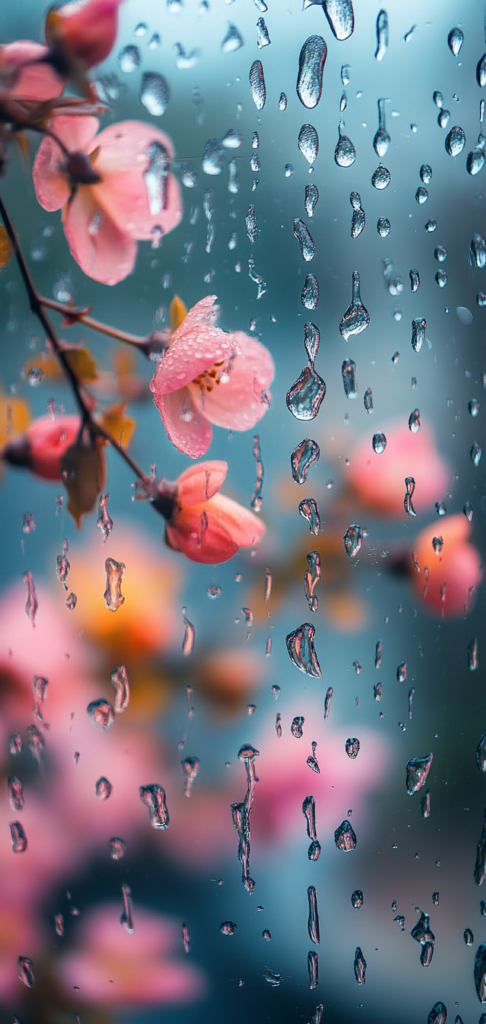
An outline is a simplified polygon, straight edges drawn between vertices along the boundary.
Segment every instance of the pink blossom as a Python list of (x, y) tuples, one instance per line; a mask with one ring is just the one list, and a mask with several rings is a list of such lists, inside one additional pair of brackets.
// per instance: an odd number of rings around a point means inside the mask
[(182, 323), (173, 334), (170, 346), (158, 365), (150, 386), (169, 437), (176, 448), (193, 458), (198, 458), (208, 450), (212, 437), (211, 423), (232, 430), (246, 430), (254, 426), (266, 412), (271, 398), (267, 390), (274, 376), (274, 364), (271, 354), (260, 342), (238, 331), (230, 335), (215, 326), (217, 311), (214, 307), (216, 296), (208, 296), (197, 303), (187, 314)]
[[(137, 1007), (173, 1003), (192, 1003), (206, 993), (207, 983), (202, 970), (190, 961), (183, 960), (180, 926), (170, 919), (143, 909), (134, 903), (134, 932), (130, 935), (120, 923), (121, 904), (106, 903), (87, 913), (80, 922), (81, 940), (79, 947), (72, 952), (59, 958), (57, 968), (58, 974), (67, 992), (71, 993), (74, 986), (79, 986), (78, 999), (100, 1005), (118, 1006), (129, 1012)], [(181, 957), (174, 957), (174, 948), (181, 949)]]
[(436, 501), (441, 498), (447, 486), (449, 474), (448, 465), (437, 450), (433, 433), (428, 426), (422, 425), (417, 433), (412, 433), (404, 420), (395, 420), (380, 426), (387, 439), (386, 449), (380, 454), (376, 454), (372, 447), (372, 431), (367, 431), (367, 436), (352, 455), (346, 476), (362, 502), (376, 514), (389, 515), (404, 515), (405, 477), (413, 477), (416, 484), (413, 499), (414, 506), (419, 514), (433, 509)]
[(16, 437), (2, 449), (1, 454), (2, 458), (11, 464), (26, 467), (37, 476), (49, 480), (61, 481), (61, 459), (66, 449), (76, 441), (81, 427), (80, 417), (76, 415), (61, 415), (54, 421), (48, 414), (31, 422), (25, 434)]
[[(473, 600), (470, 590), (478, 586), (481, 576), (479, 551), (468, 541), (471, 527), (464, 515), (460, 513), (440, 520), (422, 530), (414, 543), (415, 560), (419, 566), (420, 572), (413, 571), (413, 582), (426, 607), (434, 613), (449, 617), (462, 615)], [(442, 539), (442, 547), (436, 545), (436, 551), (433, 544), (434, 538)]]
[(228, 560), (242, 547), (249, 547), (259, 543), (265, 532), (265, 526), (255, 514), (235, 501), (218, 493), (227, 473), (228, 463), (214, 460), (200, 463), (186, 470), (175, 483), (175, 506), (167, 521), (166, 538), (171, 547), (181, 552), (192, 561), (213, 564)]
[(37, 198), (43, 208), (49, 211), (62, 210), (64, 230), (71, 254), (86, 275), (102, 283), (113, 285), (126, 278), (133, 268), (137, 251), (137, 241), (157, 238), (175, 228), (182, 216), (182, 205), (178, 181), (167, 170), (168, 161), (173, 157), (173, 147), (167, 136), (151, 125), (135, 121), (127, 121), (111, 125), (96, 134), (100, 122), (94, 117), (61, 115), (51, 120), (50, 129), (63, 145), (68, 154), (50, 137), (44, 138), (35, 157), (33, 177)]
[(87, 69), (103, 61), (109, 54), (115, 42), (118, 28), (118, 10), (121, 0), (75, 0), (49, 11), (46, 20), (46, 39), (50, 46), (78, 61)]
[(19, 40), (0, 47), (0, 75), (20, 69), (14, 83), (8, 90), (9, 98), (32, 100), (40, 102), (60, 96), (63, 90), (63, 82), (48, 63), (41, 62), (48, 52), (47, 46), (28, 40)]

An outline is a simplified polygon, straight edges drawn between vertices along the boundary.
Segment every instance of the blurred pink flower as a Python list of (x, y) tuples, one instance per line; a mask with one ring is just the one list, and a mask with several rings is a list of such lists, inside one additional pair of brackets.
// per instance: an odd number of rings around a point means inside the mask
[(377, 515), (404, 515), (405, 477), (415, 478), (414, 506), (419, 513), (430, 511), (446, 490), (449, 476), (448, 465), (437, 451), (432, 431), (426, 426), (422, 425), (417, 433), (413, 434), (402, 420), (395, 420), (380, 426), (387, 439), (386, 449), (380, 454), (376, 454), (372, 447), (372, 431), (359, 445), (356, 451), (352, 454), (346, 477), (362, 502)]
[(133, 268), (137, 251), (137, 240), (156, 240), (177, 226), (182, 216), (182, 204), (178, 181), (168, 171), (168, 164), (173, 155), (173, 147), (167, 136), (152, 125), (134, 121), (127, 121), (110, 125), (97, 135), (99, 121), (94, 117), (61, 115), (51, 120), (50, 129), (63, 145), (64, 150), (50, 136), (43, 139), (36, 156), (33, 169), (33, 179), (38, 202), (48, 211), (63, 209), (64, 230), (71, 254), (87, 276), (106, 284), (113, 285), (126, 278)]
[(9, 44), (0, 46), (0, 76), (14, 72), (18, 67), (19, 71), (13, 85), (8, 88), (9, 98), (16, 99), (31, 100), (40, 102), (60, 96), (63, 90), (63, 82), (48, 63), (42, 62), (48, 52), (48, 47), (30, 40), (18, 40)]
[(8, 462), (14, 465), (19, 465), (30, 469), (35, 475), (48, 480), (61, 481), (61, 459), (66, 449), (74, 443), (80, 431), (81, 423), (80, 417), (76, 415), (62, 415), (54, 420), (48, 414), (31, 422), (25, 434), (16, 437), (1, 450), (2, 457)]
[(82, 63), (85, 70), (104, 60), (109, 54), (115, 42), (118, 28), (118, 10), (121, 0), (75, 0), (61, 6), (51, 8), (46, 17), (46, 38), (49, 45), (63, 54), (67, 51), (68, 56)]
[(226, 561), (234, 555), (240, 547), (249, 547), (259, 543), (265, 532), (265, 526), (255, 514), (235, 501), (218, 493), (226, 475), (228, 467), (226, 462), (213, 460), (200, 463), (184, 471), (175, 483), (175, 495), (176, 506), (167, 521), (166, 538), (169, 546), (182, 553), (191, 561), (214, 564)]
[(174, 958), (174, 948), (182, 948), (179, 925), (170, 919), (143, 909), (135, 904), (133, 913), (135, 931), (130, 935), (120, 923), (121, 900), (119, 904), (104, 904), (84, 915), (80, 927), (80, 944), (77, 950), (60, 957), (57, 963), (57, 972), (67, 992), (71, 993), (74, 986), (79, 986), (77, 999), (102, 1005), (117, 1006), (129, 1012), (139, 1007), (172, 1003), (191, 1003), (205, 995), (207, 988), (206, 978), (202, 970), (190, 961)]
[(196, 459), (208, 450), (212, 437), (211, 423), (232, 430), (246, 430), (252, 427), (263, 417), (269, 406), (270, 396), (267, 390), (274, 376), (274, 366), (271, 354), (260, 342), (238, 331), (230, 335), (215, 326), (217, 311), (214, 307), (216, 296), (209, 296), (199, 301), (189, 312), (172, 336), (170, 347), (158, 364), (150, 386), (169, 438), (178, 450)]
[[(471, 528), (465, 516), (461, 513), (448, 517), (442, 518), (420, 532), (414, 543), (415, 559), (421, 572), (412, 571), (414, 585), (427, 608), (435, 613), (448, 617), (464, 615), (465, 610), (472, 605), (474, 595), (469, 592), (477, 586), (481, 578), (481, 568), (479, 551), (468, 541)], [(439, 539), (436, 552), (433, 544), (434, 538)], [(440, 548), (440, 539), (444, 542)]]

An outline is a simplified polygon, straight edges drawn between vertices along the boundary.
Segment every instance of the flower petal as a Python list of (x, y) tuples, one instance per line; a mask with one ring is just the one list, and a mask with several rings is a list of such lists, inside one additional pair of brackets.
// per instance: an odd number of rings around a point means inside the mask
[(228, 381), (216, 383), (212, 391), (193, 389), (196, 404), (212, 424), (230, 429), (245, 430), (254, 426), (263, 416), (268, 409), (268, 402), (263, 397), (263, 393), (270, 399), (267, 389), (274, 376), (274, 364), (270, 351), (256, 339), (251, 338), (241, 332), (235, 332), (233, 336), (240, 350), (232, 362)]
[(12, 43), (0, 47), (0, 68), (16, 68), (24, 63), (28, 65), (21, 70), (15, 83), (9, 90), (9, 98), (36, 100), (40, 102), (59, 96), (63, 90), (63, 83), (48, 63), (27, 63), (39, 60), (47, 53), (47, 46), (28, 40), (18, 40)]
[(86, 275), (95, 280), (108, 285), (113, 285), (126, 278), (133, 268), (136, 259), (137, 245), (135, 241), (121, 231), (106, 213), (100, 209), (93, 195), (93, 189), (87, 186), (80, 186), (72, 202), (67, 208), (64, 230), (71, 254)]
[(208, 516), (210, 511), (218, 516), (239, 547), (250, 547), (260, 542), (265, 533), (265, 526), (261, 519), (251, 511), (225, 495), (217, 493), (208, 504)]
[(118, 28), (118, 8), (121, 0), (78, 0), (49, 11), (46, 22), (46, 34), (49, 43), (60, 44), (72, 58), (82, 62), (88, 68), (100, 63), (108, 56), (115, 42)]
[(232, 557), (238, 550), (238, 545), (227, 530), (224, 518), (220, 516), (216, 508), (212, 508), (210, 501), (183, 508), (176, 513), (171, 522), (167, 524), (166, 533), (169, 544), (176, 550), (181, 552), (192, 561), (208, 564), (217, 564), (225, 561)]
[(227, 475), (228, 465), (225, 461), (211, 460), (191, 466), (180, 475), (177, 481), (177, 498), (181, 506), (191, 506), (209, 500), (218, 492)]
[(160, 413), (169, 438), (177, 449), (193, 458), (198, 458), (208, 450), (212, 437), (212, 428), (206, 419), (200, 415), (192, 400), (191, 392), (188, 388), (184, 387), (167, 394), (155, 395), (155, 401)]
[[(64, 170), (65, 157), (61, 149), (51, 137), (45, 137), (42, 142), (35, 157), (33, 169), (33, 180), (37, 198), (40, 204), (45, 210), (52, 212), (61, 208), (67, 203), (71, 193), (70, 185)], [(50, 126), (52, 131), (64, 144), (70, 152), (86, 149), (96, 133), (99, 121), (92, 117), (62, 115), (53, 119)]]
[(171, 346), (158, 364), (150, 386), (155, 395), (155, 400), (158, 405), (160, 396), (179, 389), (193, 380), (217, 362), (228, 360), (236, 352), (231, 334), (227, 335), (213, 324), (213, 307), (216, 296), (209, 296), (197, 303), (188, 313), (180, 327), (173, 333)]
[(111, 125), (102, 131), (93, 142), (89, 151), (101, 147), (94, 165), (103, 182), (95, 187), (100, 202), (124, 231), (137, 240), (150, 240), (154, 235), (154, 229), (159, 228), (164, 234), (176, 227), (182, 217), (182, 203), (179, 185), (175, 176), (168, 174), (166, 207), (158, 213), (151, 213), (144, 173), (149, 167), (148, 150), (152, 143), (158, 143), (166, 149), (171, 159), (173, 155), (173, 147), (168, 137), (150, 124), (134, 121), (127, 121)]

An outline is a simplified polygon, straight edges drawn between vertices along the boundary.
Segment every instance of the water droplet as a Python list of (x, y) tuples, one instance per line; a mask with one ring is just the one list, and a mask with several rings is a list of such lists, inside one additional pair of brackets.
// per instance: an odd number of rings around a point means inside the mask
[(114, 706), (115, 712), (120, 713), (124, 712), (128, 706), (130, 699), (130, 690), (128, 672), (124, 665), (119, 665), (111, 674), (111, 681), (115, 691), (115, 704)]
[(24, 853), (27, 848), (28, 843), (26, 835), (22, 825), (20, 822), (10, 822), (9, 826), (11, 835), (12, 849), (13, 853)]
[(317, 988), (318, 984), (318, 954), (314, 951), (309, 951), (307, 957), (307, 962), (309, 982), (309, 986), (311, 990)]
[(464, 130), (458, 126), (454, 126), (449, 132), (446, 137), (445, 146), (446, 151), (450, 156), (455, 157), (461, 153), (465, 146), (466, 138)]
[(140, 799), (148, 807), (150, 822), (153, 828), (158, 829), (164, 829), (168, 827), (169, 823), (169, 815), (166, 803), (166, 796), (164, 788), (156, 784), (141, 786), (139, 789)]
[(108, 609), (114, 612), (124, 603), (125, 598), (121, 593), (121, 584), (125, 568), (124, 563), (119, 563), (111, 558), (105, 560), (106, 582), (106, 588), (103, 595)]
[(427, 326), (426, 319), (418, 317), (412, 321), (412, 328), (411, 345), (415, 352), (419, 352), (425, 339), (425, 333)]
[(473, 316), (470, 310), (466, 307), (462, 306), (458, 306), (456, 309), (456, 314), (461, 323), (465, 325), (470, 325), (473, 320)]
[(358, 889), (352, 893), (351, 898), (351, 902), (354, 909), (360, 909), (363, 904), (363, 892)]
[(486, 159), (485, 148), (486, 140), (481, 133), (478, 138), (478, 142), (475, 148), (468, 154), (466, 162), (466, 171), (472, 176), (474, 176), (480, 172), (484, 166)]
[(35, 725), (32, 725), (27, 728), (27, 732), (30, 750), (38, 766), (39, 772), (41, 772), (43, 768), (43, 759), (45, 744), (45, 740), (43, 735)]
[(278, 106), (280, 111), (285, 111), (287, 108), (287, 98), (286, 93), (282, 92), (279, 97)]
[(378, 14), (376, 25), (376, 37), (377, 43), (375, 53), (374, 55), (376, 60), (381, 61), (385, 55), (388, 45), (388, 18), (386, 10), (381, 9)]
[(34, 627), (35, 625), (35, 619), (38, 608), (38, 604), (34, 580), (32, 573), (29, 570), (23, 573), (22, 578), (27, 586), (27, 599), (25, 607), (25, 613), (27, 617), (31, 622)]
[(286, 636), (286, 646), (291, 660), (296, 667), (302, 672), (312, 677), (317, 678), (321, 678), (321, 671), (313, 642), (315, 634), (315, 629), (313, 625), (308, 623), (304, 623)]
[(140, 50), (134, 45), (126, 45), (119, 53), (117, 58), (120, 69), (123, 73), (130, 73), (135, 71), (139, 66), (141, 61)]
[(389, 219), (380, 217), (377, 223), (377, 229), (378, 233), (382, 238), (387, 237), (391, 230), (391, 225)]
[(316, 417), (326, 393), (326, 385), (323, 380), (311, 366), (307, 366), (302, 371), (299, 377), (289, 390), (286, 397), (287, 407), (294, 417), (300, 420), (310, 420)]
[(96, 795), (100, 800), (104, 801), (108, 800), (111, 794), (113, 789), (112, 785), (106, 777), (102, 776), (97, 781), (95, 785), (95, 791)]
[(334, 839), (336, 847), (344, 852), (348, 852), (355, 849), (357, 845), (357, 837), (349, 821), (346, 818), (334, 832)]
[(269, 35), (267, 26), (263, 17), (262, 17), (257, 20), (257, 45), (260, 49), (270, 45), (271, 41)]
[(311, 322), (307, 322), (304, 327), (304, 343), (309, 362), (313, 366), (318, 353), (320, 341), (320, 332), (316, 325)]
[(258, 111), (264, 109), (266, 98), (266, 89), (262, 62), (256, 59), (251, 66), (249, 74), (249, 79), (252, 97)]
[(449, 122), (450, 118), (450, 111), (446, 109), (440, 110), (437, 120), (438, 124), (442, 129), (446, 128)]
[(312, 439), (306, 438), (295, 448), (291, 455), (291, 464), (293, 479), (299, 484), (303, 484), (306, 480), (307, 472), (310, 466), (315, 462), (319, 460), (320, 454), (320, 450), (318, 444)]
[(366, 978), (366, 970), (367, 964), (360, 947), (357, 947), (355, 952), (354, 969), (355, 977), (358, 984), (365, 984)]
[(27, 988), (32, 988), (34, 984), (33, 962), (30, 958), (23, 956), (19, 956), (17, 962), (19, 973), (19, 979)]
[(482, 448), (480, 444), (476, 440), (473, 444), (470, 450), (470, 457), (472, 462), (475, 467), (478, 467), (481, 459), (482, 452)]
[(390, 137), (386, 129), (385, 110), (385, 99), (381, 97), (378, 101), (378, 116), (379, 122), (378, 129), (373, 140), (373, 145), (376, 154), (380, 159), (385, 156), (391, 141)]
[(274, 987), (280, 986), (281, 980), (281, 975), (267, 967), (264, 972), (263, 977), (266, 981)]
[(415, 198), (418, 204), (422, 205), (427, 202), (428, 198), (428, 194), (427, 190), (423, 187), (418, 187), (415, 194)]
[(482, 1003), (486, 1002), (486, 944), (481, 943), (476, 951), (474, 967), (474, 978), (476, 990), (479, 1000)]
[(479, 269), (483, 269), (486, 265), (486, 243), (480, 234), (474, 234), (470, 244), (470, 259), (471, 265), (476, 267)]
[(209, 175), (214, 176), (221, 174), (223, 167), (223, 145), (221, 140), (216, 138), (211, 138), (206, 141), (201, 163), (203, 172)]
[(149, 49), (154, 49), (158, 48), (161, 44), (161, 38), (159, 34), (158, 33), (154, 33), (151, 37), (151, 38), (148, 45), (149, 45)]
[(436, 511), (439, 516), (445, 516), (447, 513), (447, 509), (443, 501), (437, 501), (435, 504)]
[(9, 775), (7, 784), (9, 801), (12, 810), (22, 811), (24, 805), (23, 783), (14, 775)]
[(309, 532), (315, 535), (319, 534), (320, 524), (320, 517), (315, 499), (311, 498), (309, 499), (303, 499), (299, 505), (299, 513), (309, 524)]
[(318, 600), (314, 593), (315, 588), (321, 577), (320, 554), (316, 551), (310, 551), (307, 555), (308, 568), (304, 577), (304, 592), (308, 602), (309, 608), (312, 612), (316, 612), (318, 607)]
[(182, 615), (184, 626), (184, 636), (182, 644), (182, 651), (185, 658), (191, 654), (194, 647), (195, 639), (195, 629), (192, 623), (187, 619), (185, 614), (186, 610), (185, 605), (182, 609)]
[(420, 413), (419, 409), (414, 409), (411, 413), (409, 417), (408, 424), (410, 431), (415, 434), (419, 431), (420, 427)]
[(303, 733), (303, 726), (305, 720), (303, 716), (297, 716), (292, 720), (291, 727), (291, 732), (294, 737), (300, 739)]
[(384, 452), (387, 442), (386, 437), (383, 432), (373, 434), (372, 445), (373, 449), (376, 454), (380, 454)]
[(420, 177), (423, 184), (426, 185), (430, 183), (432, 179), (432, 168), (427, 164), (423, 164), (420, 169)]
[(486, 54), (483, 55), (478, 62), (476, 69), (476, 79), (478, 84), (482, 89), (486, 84)]
[(105, 730), (113, 724), (114, 720), (114, 709), (111, 703), (103, 698), (93, 701), (88, 705), (86, 710), (94, 724)]
[(480, 409), (480, 404), (478, 400), (473, 398), (468, 403), (468, 410), (471, 416), (475, 418), (478, 414)]
[(186, 69), (191, 69), (198, 64), (202, 53), (198, 47), (187, 53), (184, 46), (180, 42), (176, 42), (173, 48), (176, 53), (176, 57), (175, 61), (177, 69), (183, 70)]
[[(109, 493), (104, 493), (100, 495), (97, 516), (97, 526), (103, 535), (105, 543), (113, 527), (113, 522), (107, 510), (107, 503), (109, 499)], [(59, 574), (58, 577), (60, 579)]]
[(123, 840), (117, 837), (112, 837), (109, 842), (110, 854), (112, 859), (117, 860), (121, 859), (125, 853), (125, 845)]
[(346, 739), (345, 748), (347, 756), (351, 759), (356, 759), (358, 755), (360, 748), (360, 740), (354, 737)]
[(380, 164), (378, 167), (373, 173), (371, 179), (371, 183), (373, 187), (379, 190), (385, 189), (389, 184), (391, 180), (391, 173), (387, 168)]
[(430, 817), (431, 809), (431, 801), (430, 792), (428, 789), (425, 794), (422, 796), (420, 805), (422, 818), (426, 819)]
[(342, 364), (342, 375), (345, 394), (348, 399), (353, 399), (357, 397), (358, 393), (358, 387), (356, 375), (356, 363), (350, 359), (345, 359)]
[(448, 44), (452, 54), (457, 57), (459, 54), (463, 44), (464, 40), (464, 34), (461, 29), (456, 27), (451, 30), (448, 35)]
[(300, 218), (295, 218), (293, 222), (293, 230), (294, 236), (298, 239), (302, 256), (305, 261), (308, 262), (315, 258), (315, 244), (305, 223)]
[(317, 904), (317, 896), (315, 886), (309, 886), (307, 890), (308, 902), (308, 931), (311, 941), (316, 944), (320, 944), (320, 937), (319, 918)]
[(316, 107), (321, 97), (323, 72), (327, 54), (327, 47), (323, 38), (318, 35), (312, 35), (306, 40), (301, 49), (299, 59), (299, 69), (296, 90), (301, 103), (308, 109), (312, 109)]
[(200, 760), (195, 756), (187, 756), (181, 763), (183, 771), (183, 776), (184, 796), (189, 798), (191, 795), (194, 782), (199, 770)]
[(314, 164), (318, 154), (319, 144), (317, 130), (311, 125), (306, 123), (301, 126), (298, 138), (298, 147), (310, 166)]
[(317, 278), (313, 273), (306, 276), (301, 295), (301, 302), (304, 307), (310, 310), (314, 310), (317, 308), (319, 297), (319, 288)]
[(352, 336), (359, 334), (367, 328), (370, 322), (370, 318), (369, 314), (361, 300), (360, 293), (360, 277), (358, 272), (354, 271), (352, 277), (352, 300), (341, 320), (339, 327), (341, 334), (346, 342)]
[(336, 39), (340, 40), (344, 40), (348, 38), (352, 35), (354, 28), (354, 17), (352, 0), (321, 0), (323, 7), (325, 13), (331, 29)]
[(342, 133), (342, 129), (346, 126), (342, 120), (339, 125), (339, 138), (334, 153), (334, 159), (336, 164), (341, 167), (349, 167), (355, 162), (356, 156), (356, 151), (354, 145), (348, 137)]
[(473, 944), (474, 940), (474, 936), (471, 930), (472, 929), (466, 928), (464, 931), (463, 936), (464, 942), (466, 946), (470, 946)]
[(465, 515), (469, 522), (471, 522), (473, 518), (473, 510), (472, 506), (470, 502), (466, 502), (463, 508), (463, 511)]
[(224, 148), (231, 149), (236, 149), (240, 148), (243, 142), (243, 138), (241, 133), (237, 130), (233, 129), (229, 129), (221, 141)]
[(170, 90), (166, 79), (160, 74), (152, 72), (148, 72), (143, 75), (140, 94), (140, 99), (146, 110), (153, 116), (163, 116), (167, 109), (170, 98)]
[(9, 738), (9, 751), (11, 755), (19, 755), (22, 751), (22, 740), (20, 735), (13, 733)]
[(221, 44), (221, 50), (224, 52), (233, 52), (244, 46), (244, 41), (235, 25), (231, 23), (228, 23), (228, 30)]
[(426, 781), (433, 759), (432, 753), (427, 756), (422, 758), (413, 758), (408, 761), (406, 767), (406, 785), (408, 794), (412, 795), (422, 788)]
[(447, 277), (447, 273), (444, 271), (437, 271), (435, 275), (435, 279), (440, 288), (446, 287), (448, 278)]
[(445, 1024), (447, 1017), (447, 1010), (444, 1004), (440, 1001), (435, 1003), (430, 1012), (427, 1019), (427, 1024)]
[(358, 237), (364, 229), (366, 217), (363, 209), (361, 205), (361, 199), (358, 193), (354, 192), (351, 192), (350, 197), (350, 202), (353, 209), (351, 228), (351, 236), (353, 239)]

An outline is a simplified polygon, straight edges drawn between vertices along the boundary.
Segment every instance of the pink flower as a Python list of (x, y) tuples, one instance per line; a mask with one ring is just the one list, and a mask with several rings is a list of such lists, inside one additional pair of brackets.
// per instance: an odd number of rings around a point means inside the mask
[(67, 51), (68, 55), (82, 63), (86, 69), (98, 64), (108, 56), (115, 42), (118, 28), (118, 10), (121, 0), (75, 0), (60, 7), (53, 8), (48, 12), (46, 20), (46, 38), (49, 45), (63, 54)]
[(266, 412), (271, 397), (266, 390), (274, 377), (274, 364), (271, 354), (259, 341), (240, 332), (229, 334), (214, 326), (217, 310), (213, 309), (217, 297), (208, 296), (197, 303), (187, 314), (182, 323), (173, 334), (170, 346), (158, 365), (150, 386), (169, 437), (176, 448), (193, 458), (198, 458), (208, 450), (212, 437), (211, 423), (231, 430), (246, 430), (254, 426)]
[[(414, 585), (429, 610), (446, 617), (463, 615), (474, 599), (469, 590), (478, 586), (481, 576), (479, 552), (468, 540), (471, 527), (464, 515), (459, 513), (436, 521), (433, 525), (426, 527), (415, 540), (414, 547), (415, 559), (421, 571), (416, 573), (412, 568)], [(433, 545), (434, 538), (442, 539), (442, 548), (438, 545)]]
[(376, 454), (372, 447), (372, 430), (353, 455), (347, 471), (347, 478), (363, 503), (377, 514), (398, 516), (404, 514), (405, 477), (414, 477), (416, 484), (413, 499), (414, 506), (419, 514), (433, 509), (436, 501), (442, 497), (447, 486), (449, 473), (447, 464), (437, 451), (432, 431), (424, 424), (414, 435), (403, 420), (395, 420), (387, 424), (379, 425), (388, 440), (383, 454)]
[[(128, 1012), (138, 1007), (171, 1003), (190, 1003), (203, 996), (207, 987), (206, 979), (201, 969), (188, 960), (183, 960), (180, 926), (170, 919), (143, 909), (135, 903), (133, 917), (135, 931), (130, 935), (120, 923), (121, 897), (120, 904), (104, 904), (84, 915), (81, 924), (81, 945), (77, 950), (58, 959), (58, 972), (67, 992), (71, 993), (74, 986), (79, 986), (78, 999), (104, 1006), (118, 1006)], [(174, 958), (174, 950), (177, 946), (181, 951), (181, 958)]]
[(30, 469), (35, 475), (48, 480), (61, 480), (61, 459), (66, 449), (75, 442), (80, 430), (81, 421), (78, 415), (63, 415), (54, 420), (47, 414), (35, 420), (30, 424), (26, 433), (17, 437), (4, 447), (1, 454), (4, 460), (14, 465), (19, 465)]
[(64, 229), (70, 252), (86, 275), (102, 283), (113, 285), (126, 278), (133, 268), (137, 251), (137, 241), (157, 238), (176, 227), (182, 217), (182, 205), (178, 181), (168, 171), (168, 164), (173, 155), (172, 144), (166, 135), (150, 125), (135, 121), (127, 121), (111, 125), (96, 135), (99, 123), (94, 117), (61, 115), (51, 120), (50, 129), (64, 147), (64, 151), (52, 138), (46, 137), (41, 143), (34, 162), (33, 177), (37, 198), (43, 208), (51, 212), (62, 208)]
[[(201, 463), (186, 470), (173, 485), (166, 484), (168, 499), (173, 503), (167, 514), (166, 541), (172, 548), (183, 553), (191, 561), (214, 564), (228, 560), (242, 547), (249, 547), (259, 543), (265, 532), (265, 526), (258, 517), (235, 501), (218, 493), (227, 473), (227, 462), (213, 460)], [(164, 513), (164, 493), (162, 489), (160, 510)]]
[(63, 90), (63, 82), (48, 63), (41, 62), (48, 52), (47, 46), (28, 40), (20, 40), (0, 47), (0, 76), (4, 75), (8, 81), (8, 72), (13, 73), (16, 69), (20, 69), (14, 83), (8, 90), (9, 97), (24, 100), (34, 100), (40, 102), (60, 96)]

